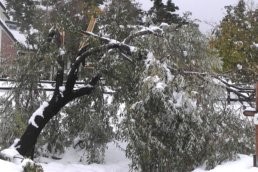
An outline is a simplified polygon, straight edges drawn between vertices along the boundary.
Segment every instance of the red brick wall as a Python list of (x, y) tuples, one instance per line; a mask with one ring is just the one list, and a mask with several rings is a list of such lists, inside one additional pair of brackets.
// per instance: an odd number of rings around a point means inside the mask
[(17, 51), (15, 46), (15, 42), (10, 38), (6, 32), (2, 30), (2, 34), (1, 47), (1, 57), (4, 61), (8, 62), (6, 61), (10, 62), (16, 57), (16, 53)]

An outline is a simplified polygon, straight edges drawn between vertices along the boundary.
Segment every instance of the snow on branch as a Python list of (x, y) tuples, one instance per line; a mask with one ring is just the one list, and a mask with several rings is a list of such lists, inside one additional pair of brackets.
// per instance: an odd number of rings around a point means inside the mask
[(86, 35), (91, 36), (100, 40), (107, 44), (118, 44), (122, 46), (120, 47), (127, 47), (126, 49), (128, 50), (129, 47), (129, 49), (131, 53), (137, 51), (137, 48), (133, 46), (129, 45), (129, 42), (133, 39), (140, 36), (152, 34), (156, 36), (162, 36), (163, 32), (163, 29), (159, 27), (141, 27), (143, 28), (139, 31), (132, 33), (126, 38), (121, 42), (117, 40), (112, 39), (105, 37), (100, 36), (91, 32), (83, 31), (81, 31), (81, 33)]
[(127, 44), (114, 39), (112, 39), (105, 37), (100, 36), (91, 32), (83, 31), (80, 32), (86, 35), (91, 36), (100, 40), (106, 44), (115, 45), (116, 47), (117, 48), (118, 48), (126, 52), (126, 54), (131, 55), (132, 53), (137, 51), (137, 48), (133, 46), (131, 46)]
[(150, 28), (146, 27), (141, 30), (137, 32), (133, 33), (131, 33), (128, 37), (124, 39), (123, 43), (127, 44), (133, 39), (137, 37), (145, 35), (152, 34), (156, 36), (162, 36), (163, 32), (163, 30), (161, 28), (157, 27), (152, 27)]
[[(123, 42), (105, 37), (100, 36), (91, 32), (83, 31), (81, 31), (81, 33), (95, 38), (101, 40), (104, 44), (100, 45), (100, 46), (88, 48), (82, 47), (80, 50), (80, 52), (75, 61), (72, 65), (70, 70), (68, 73), (67, 83), (65, 87), (65, 93), (71, 93), (73, 90), (78, 71), (80, 64), (82, 64), (88, 56), (102, 52), (107, 52), (108, 50), (115, 49), (119, 49), (121, 52), (124, 58), (130, 61), (133, 61), (127, 56), (130, 56), (138, 50), (137, 47), (127, 44), (127, 41), (128, 42), (135, 37), (148, 34), (158, 34), (162, 33), (162, 29), (158, 27), (154, 27), (150, 28), (145, 28), (143, 29), (139, 32), (129, 35), (128, 39), (125, 39)], [(77, 90), (77, 94), (79, 92), (84, 92), (83, 93), (88, 91), (88, 88), (83, 89), (85, 90), (81, 89), (80, 91)]]
[(43, 112), (46, 107), (48, 107), (49, 104), (47, 102), (43, 102), (43, 103), (33, 114), (30, 118), (28, 122), (30, 124), (37, 128), (40, 126), (37, 125), (35, 120), (37, 116), (39, 116), (43, 118), (44, 118)]
[(239, 98), (237, 99), (232, 99), (229, 97), (228, 96), (228, 101), (251, 102), (254, 100), (255, 91), (254, 88), (245, 88), (239, 87), (233, 84), (228, 83), (228, 82), (221, 78), (225, 77), (225, 76), (217, 74), (211, 74), (206, 72), (190, 71), (185, 71), (181, 69), (177, 69), (170, 67), (167, 68), (172, 72), (170, 73), (175, 73), (183, 75), (195, 75), (201, 78), (206, 81), (211, 82), (216, 85), (222, 87), (228, 91), (228, 93), (232, 92), (234, 94)]
[(93, 77), (89, 83), (85, 86), (79, 89), (75, 90), (74, 90), (73, 94), (73, 98), (81, 97), (81, 96), (90, 94), (95, 88), (95, 87), (100, 79), (101, 77), (100, 73), (99, 75), (98, 73), (97, 75)]
[(238, 96), (239, 98), (238, 100), (250, 102), (254, 100), (255, 90), (256, 89), (248, 88), (242, 88), (229, 83), (218, 77), (214, 78), (216, 79), (223, 84), (224, 84), (224, 87), (228, 90), (226, 91), (231, 92)]

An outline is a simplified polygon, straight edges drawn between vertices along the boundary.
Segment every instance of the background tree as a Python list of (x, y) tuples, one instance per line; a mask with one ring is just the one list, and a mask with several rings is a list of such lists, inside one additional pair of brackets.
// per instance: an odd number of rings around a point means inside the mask
[(246, 8), (245, 0), (240, 0), (236, 6), (227, 6), (226, 9), (227, 13), (221, 22), (211, 40), (211, 46), (218, 50), (219, 54), (223, 59), (223, 66), (224, 72), (230, 73), (237, 80), (254, 82), (256, 80), (257, 66), (256, 68), (257, 62), (257, 50), (255, 45), (257, 41), (257, 25), (255, 21), (257, 20), (256, 13), (255, 11)]
[[(221, 67), (221, 62), (208, 48), (208, 42), (206, 38), (202, 36), (195, 24), (188, 24), (178, 29), (176, 26), (169, 26), (163, 33), (164, 37), (155, 37), (151, 36), (141, 40), (150, 51), (144, 64), (143, 71), (140, 76), (137, 92), (132, 102), (128, 102), (124, 115), (123, 125), (121, 130), (129, 143), (127, 150), (127, 154), (132, 160), (132, 168), (142, 171), (190, 171), (205, 162), (207, 168), (211, 168), (225, 160), (235, 158), (237, 152), (250, 152), (252, 147), (251, 135), (253, 131), (247, 121), (243, 120), (236, 116), (234, 110), (227, 106), (225, 101), (219, 102), (218, 99), (223, 99), (224, 92), (223, 88), (213, 83), (212, 77), (208, 75), (203, 76), (199, 75), (204, 72), (213, 73), (213, 70)], [(244, 143), (237, 139), (245, 136), (248, 141)], [(245, 135), (238, 133), (244, 125)], [(198, 72), (195, 74), (190, 71)]]
[(166, 5), (161, 1), (163, 0), (154, 0), (153, 5), (153, 6), (148, 12), (153, 23), (157, 25), (157, 24), (166, 23), (170, 24), (172, 23), (176, 23), (183, 22), (182, 19), (183, 18), (180, 18), (178, 14), (175, 14), (176, 11), (179, 10), (178, 6), (177, 6), (170, 0), (167, 1)]

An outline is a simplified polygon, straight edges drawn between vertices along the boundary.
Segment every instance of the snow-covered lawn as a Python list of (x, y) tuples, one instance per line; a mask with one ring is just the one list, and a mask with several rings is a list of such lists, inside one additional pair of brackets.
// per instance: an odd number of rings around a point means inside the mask
[[(115, 152), (114, 157), (114, 159), (110, 159), (109, 158), (110, 162), (106, 162), (106, 164), (102, 165), (92, 164), (94, 165), (87, 165), (72, 163), (65, 163), (61, 161), (57, 162), (57, 161), (49, 163), (41, 163), (42, 167), (43, 165), (44, 172), (128, 172), (129, 170), (128, 166), (129, 160), (126, 160), (123, 155), (120, 159), (117, 155), (121, 156), (121, 154), (116, 154), (119, 152)], [(192, 172), (257, 172), (258, 168), (256, 168), (252, 167), (252, 158), (251, 156), (243, 155), (239, 155), (241, 159), (235, 160), (237, 161), (226, 162), (209, 171), (203, 170), (202, 168), (198, 168)], [(0, 161), (0, 171), (7, 172), (22, 172), (22, 168), (21, 165), (19, 165), (9, 162), (1, 160)], [(112, 157), (110, 153), (109, 157), (110, 158)]]
[[(208, 171), (209, 172), (257, 172), (258, 170), (258, 168), (253, 167), (253, 160), (252, 156), (243, 155), (239, 155), (240, 158), (238, 160), (234, 161), (226, 162), (221, 165), (219, 165), (213, 169)], [(198, 168), (192, 172), (208, 172), (205, 170), (203, 170), (203, 168)]]
[[(114, 164), (96, 165), (96, 164), (91, 165), (73, 164), (66, 164), (54, 162), (46, 164), (40, 164), (43, 166), (44, 172), (128, 172), (129, 170), (128, 166), (128, 162), (126, 162)], [(1, 160), (0, 161), (0, 171), (3, 172), (22, 172), (22, 168), (21, 165), (19, 165), (9, 162)]]
[[(99, 165), (101, 164), (93, 164), (89, 165), (78, 163), (81, 155), (82, 155), (82, 151), (73, 149), (68, 149), (61, 160), (55, 160), (44, 158), (40, 158), (35, 161), (40, 161), (40, 164), (43, 166), (44, 172), (128, 172), (129, 168), (130, 160), (125, 157), (125, 152), (122, 150), (126, 147), (126, 143), (118, 143), (114, 144), (113, 142), (108, 144), (105, 156), (105, 164)], [(211, 170), (206, 170), (202, 167), (197, 168), (192, 172), (257, 172), (258, 168), (254, 168), (252, 165), (253, 161), (252, 156), (244, 155), (239, 155), (239, 160), (226, 162), (221, 165), (219, 165), (215, 168)], [(22, 165), (18, 163), (14, 163), (0, 160), (0, 172), (22, 172)], [(10, 150), (9, 150), (6, 151), (10, 154), (16, 154)], [(116, 146), (119, 145), (119, 147)]]
[[(62, 160), (55, 160), (44, 158), (40, 158), (35, 160), (35, 161), (39, 161), (42, 166), (43, 166), (44, 172), (128, 172), (129, 170), (129, 166), (130, 160), (127, 159), (123, 150), (125, 149), (126, 145), (125, 143), (116, 143), (116, 144), (112, 142), (107, 145), (107, 149), (105, 155), (105, 164), (94, 164), (88, 165), (80, 163), (79, 162), (81, 156), (83, 151), (72, 149), (67, 149), (66, 153), (63, 156)], [(0, 172), (22, 172), (22, 164), (17, 162), (15, 163), (0, 160)], [(15, 155), (17, 151), (13, 151), (13, 149), (8, 149), (4, 150), (5, 154), (9, 155)], [(119, 147), (116, 146), (119, 145)]]

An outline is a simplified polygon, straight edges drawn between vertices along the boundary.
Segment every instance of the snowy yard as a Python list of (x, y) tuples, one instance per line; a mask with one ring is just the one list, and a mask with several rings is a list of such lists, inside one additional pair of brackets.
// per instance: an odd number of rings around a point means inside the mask
[[(110, 159), (108, 160), (111, 160), (104, 165), (95, 165), (97, 164), (90, 165), (86, 165), (75, 163), (66, 163), (62, 161), (59, 162), (41, 163), (42, 167), (43, 165), (44, 172), (128, 172), (129, 170), (128, 163), (130, 162), (127, 160), (125, 160), (123, 156), (120, 160), (119, 157), (114, 156), (114, 160)], [(243, 155), (239, 155), (241, 159), (235, 160), (237, 161), (223, 163), (223, 164), (218, 166), (214, 169), (208, 171), (201, 169), (203, 168), (198, 168), (192, 172), (257, 172), (258, 168), (256, 168), (252, 167), (252, 158), (251, 156)], [(21, 172), (23, 168), (19, 165), (13, 163), (0, 160), (0, 167), (1, 171), (6, 172)], [(111, 153), (110, 155), (107, 156), (111, 156)], [(114, 161), (116, 160), (117, 162)]]
[[(78, 163), (81, 152), (74, 150), (68, 150), (66, 154), (64, 155), (62, 160), (55, 160), (43, 158), (37, 159), (43, 167), (44, 172), (129, 172), (129, 165), (130, 161), (126, 158), (124, 153), (120, 148), (116, 147), (114, 143), (109, 143), (107, 151), (106, 150), (105, 164), (101, 165), (97, 164), (87, 165)], [(193, 172), (256, 172), (258, 169), (251, 166), (253, 161), (252, 156), (243, 155), (239, 155), (239, 159), (235, 161), (226, 162), (221, 165), (219, 165), (215, 168), (211, 170), (205, 171), (203, 167), (196, 168)], [(0, 168), (1, 172), (22, 172), (22, 165), (0, 160)], [(120, 144), (121, 147), (124, 148), (126, 144)]]
[[(239, 155), (240, 158), (238, 160), (234, 161), (226, 162), (221, 165), (219, 165), (213, 169), (211, 170), (209, 170), (209, 172), (257, 172), (258, 168), (254, 168), (253, 165), (253, 160), (252, 156), (243, 155)], [(207, 171), (202, 169), (203, 168), (198, 168), (192, 172), (207, 172)]]
[[(126, 158), (124, 152), (120, 149), (124, 149), (125, 144), (119, 144), (120, 148), (117, 147), (114, 143), (109, 143), (108, 145), (108, 149), (106, 150), (105, 163), (104, 165), (94, 164), (90, 165), (86, 165), (78, 162), (81, 154), (82, 156), (82, 151), (78, 150), (71, 149), (67, 150), (67, 151), (63, 157), (62, 160), (56, 160), (44, 158), (40, 158), (34, 161), (40, 161), (40, 164), (43, 166), (44, 172), (128, 172), (129, 170), (129, 166), (130, 161)], [(0, 161), (0, 171), (3, 172), (22, 172), (22, 165), (18, 163), (13, 163), (1, 160)]]

